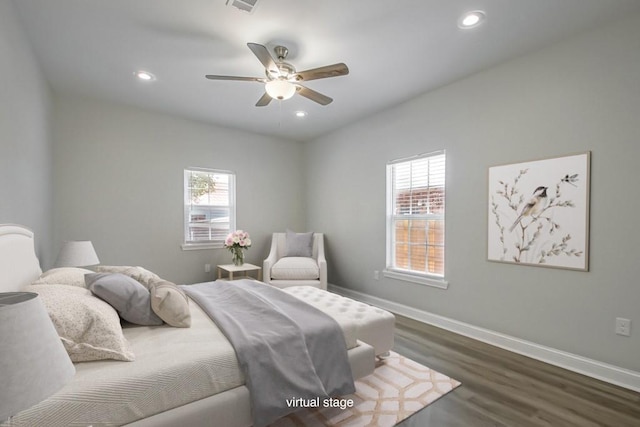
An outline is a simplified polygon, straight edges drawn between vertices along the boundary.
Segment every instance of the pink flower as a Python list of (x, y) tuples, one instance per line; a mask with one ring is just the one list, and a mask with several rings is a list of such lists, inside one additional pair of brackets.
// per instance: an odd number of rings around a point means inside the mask
[(226, 236), (224, 244), (227, 249), (231, 250), (234, 248), (240, 248), (245, 249), (250, 247), (252, 242), (250, 238), (249, 233), (242, 230), (237, 230), (230, 233)]

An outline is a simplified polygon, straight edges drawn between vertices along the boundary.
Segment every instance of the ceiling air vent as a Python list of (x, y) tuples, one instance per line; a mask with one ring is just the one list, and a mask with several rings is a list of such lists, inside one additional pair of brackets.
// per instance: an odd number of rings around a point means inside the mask
[(227, 0), (226, 5), (235, 7), (236, 8), (245, 12), (252, 13), (255, 8), (258, 1), (259, 0)]

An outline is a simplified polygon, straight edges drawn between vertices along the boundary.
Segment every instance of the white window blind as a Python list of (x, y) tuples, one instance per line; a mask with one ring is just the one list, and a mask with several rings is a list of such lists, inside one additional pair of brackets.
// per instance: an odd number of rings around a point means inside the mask
[(391, 162), (387, 166), (387, 270), (406, 274), (439, 278), (444, 278), (444, 253), (445, 245), (444, 234), (445, 226), (445, 151), (440, 151)]
[(235, 229), (235, 176), (232, 172), (218, 170), (194, 168), (184, 169), (184, 247), (222, 247), (225, 238), (228, 233)]

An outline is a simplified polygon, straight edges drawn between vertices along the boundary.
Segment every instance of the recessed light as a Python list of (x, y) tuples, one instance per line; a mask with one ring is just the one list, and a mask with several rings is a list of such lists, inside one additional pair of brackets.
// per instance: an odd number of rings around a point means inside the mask
[(295, 115), (300, 118), (305, 117), (307, 116), (307, 112), (303, 111), (297, 111), (296, 110)]
[(460, 17), (458, 21), (458, 27), (464, 29), (473, 28), (481, 24), (484, 20), (486, 16), (484, 12), (479, 10), (468, 12)]
[(146, 71), (139, 70), (141, 71), (137, 71), (133, 74), (140, 80), (145, 81), (150, 81), (155, 80), (155, 76), (151, 73)]

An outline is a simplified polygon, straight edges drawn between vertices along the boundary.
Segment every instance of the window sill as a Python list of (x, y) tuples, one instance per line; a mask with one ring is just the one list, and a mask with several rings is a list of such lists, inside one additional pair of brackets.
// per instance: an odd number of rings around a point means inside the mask
[(449, 283), (442, 278), (438, 278), (429, 276), (412, 274), (407, 273), (394, 270), (389, 270), (387, 269), (382, 272), (385, 277), (419, 284), (433, 287), (441, 289), (447, 289)]
[(182, 250), (186, 251), (195, 250), (220, 249), (224, 247), (222, 243), (185, 243), (181, 245)]

